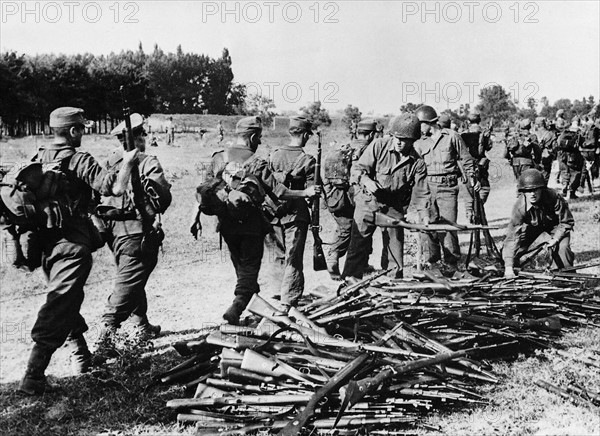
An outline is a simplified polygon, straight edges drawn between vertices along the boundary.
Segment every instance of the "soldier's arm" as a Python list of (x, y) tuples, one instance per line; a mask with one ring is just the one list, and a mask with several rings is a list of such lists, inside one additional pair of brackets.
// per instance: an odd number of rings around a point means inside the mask
[(422, 222), (428, 222), (429, 214), (429, 209), (431, 200), (431, 196), (427, 180), (427, 168), (425, 163), (422, 159), (418, 159), (415, 164), (416, 168), (414, 179), (414, 184), (411, 196), (411, 202), (415, 207)]
[(511, 215), (511, 219), (507, 228), (502, 254), (505, 266), (505, 268), (513, 268), (514, 264), (514, 258), (518, 250), (524, 239), (525, 233), (525, 228), (524, 219), (525, 213), (522, 196), (520, 196), (514, 206)]
[[(69, 162), (69, 170), (73, 172), (77, 178), (89, 185), (93, 190), (104, 196), (120, 195), (125, 192), (131, 168), (127, 165), (122, 165), (117, 178), (117, 172), (104, 169), (92, 155), (86, 152), (77, 152), (71, 158)], [(113, 193), (113, 185), (117, 189)]]
[(473, 158), (469, 152), (468, 148), (465, 143), (461, 136), (457, 134), (458, 135), (453, 135), (453, 144), (456, 151), (458, 160), (460, 160), (462, 164), (462, 169), (464, 169), (465, 175), (468, 179), (472, 178), (475, 173), (475, 163)]
[(557, 195), (557, 199), (555, 205), (555, 212), (559, 219), (559, 222), (557, 226), (554, 230), (553, 239), (559, 241), (563, 239), (567, 233), (573, 230), (574, 224), (574, 219), (572, 214), (569, 208), (567, 203), (561, 195)]
[(142, 181), (144, 185), (147, 195), (150, 195), (153, 207), (162, 213), (166, 210), (171, 203), (172, 199), (171, 189), (171, 185), (166, 179), (163, 168), (155, 156), (148, 156), (143, 161), (140, 168), (140, 172), (143, 178)]

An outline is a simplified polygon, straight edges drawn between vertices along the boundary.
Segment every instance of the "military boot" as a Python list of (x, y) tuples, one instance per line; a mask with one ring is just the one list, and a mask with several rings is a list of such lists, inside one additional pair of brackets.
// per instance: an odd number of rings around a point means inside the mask
[(103, 364), (107, 359), (117, 357), (118, 353), (115, 346), (117, 331), (117, 327), (106, 324), (102, 326), (100, 335), (95, 343), (94, 364)]
[(232, 304), (223, 315), (223, 319), (228, 323), (232, 325), (239, 325), (240, 321), (240, 317), (249, 302), (249, 298), (243, 296), (237, 295), (234, 299)]
[(145, 344), (150, 340), (158, 338), (160, 335), (161, 329), (161, 325), (152, 325), (147, 321), (136, 326), (133, 333), (133, 341), (137, 344), (141, 345)]
[(74, 376), (83, 374), (89, 372), (92, 366), (92, 355), (88, 348), (86, 341), (82, 334), (74, 336), (69, 336), (65, 344), (70, 353), (71, 371)]
[(31, 396), (41, 395), (52, 390), (52, 388), (47, 382), (45, 375), (45, 371), (49, 364), (52, 354), (44, 350), (35, 344), (31, 352), (27, 365), (25, 374), (18, 388), (18, 392)]
[(341, 280), (341, 275), (339, 267), (339, 264), (337, 260), (333, 261), (333, 260), (327, 262), (327, 270), (329, 274), (331, 279), (336, 281)]

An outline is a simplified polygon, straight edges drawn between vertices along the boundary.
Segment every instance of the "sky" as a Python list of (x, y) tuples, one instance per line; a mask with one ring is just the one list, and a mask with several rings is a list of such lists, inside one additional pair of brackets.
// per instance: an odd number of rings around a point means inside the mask
[(456, 108), (462, 103), (478, 104), (478, 92), (487, 85), (499, 83), (524, 105), (528, 98), (548, 97), (551, 103), (560, 98), (580, 99), (591, 95), (600, 100), (600, 1), (460, 1), (454, 2), (424, 1), (268, 1), (246, 2), (197, 1), (104, 1), (26, 2), (1, 0), (0, 5), (0, 49), (33, 55), (44, 53), (80, 53), (107, 54), (141, 46), (150, 53), (156, 43), (166, 52), (175, 51), (179, 44), (185, 52), (203, 53), (217, 58), (226, 46), (231, 54), (235, 82), (246, 83), (250, 92), (258, 92), (273, 99), (278, 110), (294, 110), (317, 99), (329, 110), (341, 109), (351, 103), (364, 113), (397, 113), (401, 104), (426, 102), (437, 109)]

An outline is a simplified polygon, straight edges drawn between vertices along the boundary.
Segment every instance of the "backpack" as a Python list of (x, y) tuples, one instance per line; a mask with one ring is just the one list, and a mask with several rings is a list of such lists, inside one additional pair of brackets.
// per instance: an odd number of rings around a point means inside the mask
[(566, 130), (562, 132), (557, 141), (558, 145), (558, 149), (564, 152), (572, 152), (576, 151), (579, 140), (579, 136), (578, 132), (575, 132), (570, 130)]
[[(281, 200), (271, 193), (267, 193), (265, 196), (263, 206), (263, 211), (267, 219), (272, 222), (273, 221), (281, 218), (290, 213), (293, 208), (293, 201)], [(273, 172), (273, 178), (279, 183), (290, 189), (298, 189), (295, 185), (295, 180), (298, 176), (298, 172), (303, 169), (305, 159), (309, 159), (311, 157), (305, 153), (301, 153), (295, 161), (286, 170), (282, 171)]]
[(352, 161), (353, 150), (348, 144), (337, 147), (337, 145), (323, 157), (323, 182), (347, 187), (349, 184)]

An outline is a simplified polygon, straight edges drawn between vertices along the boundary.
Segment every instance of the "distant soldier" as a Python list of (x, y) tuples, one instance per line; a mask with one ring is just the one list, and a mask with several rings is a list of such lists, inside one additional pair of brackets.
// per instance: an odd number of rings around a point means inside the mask
[[(564, 117), (564, 109), (559, 109), (556, 113), (556, 117), (553, 121), (553, 126), (557, 136), (560, 136), (564, 130), (566, 130), (569, 126), (569, 124)], [(561, 183), (562, 175), (563, 171), (567, 171), (566, 165), (563, 158), (562, 151), (557, 147), (557, 154), (558, 168), (559, 170), (557, 174), (556, 180), (559, 185)]]
[(549, 130), (545, 117), (537, 117), (535, 121), (536, 128), (535, 132), (541, 152), (540, 165), (547, 185), (550, 178), (553, 160), (556, 158), (556, 135), (554, 131)]
[(541, 150), (537, 141), (537, 137), (531, 133), (531, 120), (527, 119), (521, 119), (518, 124), (518, 132), (509, 139), (507, 145), (507, 149), (515, 177), (518, 180), (522, 172), (528, 169), (535, 168), (539, 166), (541, 159)]
[(380, 138), (384, 136), (384, 126), (382, 122), (378, 121), (377, 123), (376, 134), (376, 138)]
[(220, 143), (223, 141), (224, 137), (224, 130), (221, 119), (219, 120), (216, 127), (219, 140), (218, 142)]
[(358, 124), (356, 120), (352, 120), (349, 127), (350, 137), (350, 141), (356, 140), (357, 138), (358, 128)]
[[(412, 144), (422, 135), (419, 120), (415, 115), (406, 113), (391, 120), (389, 137), (375, 139), (366, 149), (356, 163), (357, 181), (355, 196), (356, 205), (350, 243), (342, 277), (347, 278), (352, 277), (357, 279), (361, 278), (368, 260), (373, 234), (376, 228), (374, 217), (376, 212), (382, 212), (396, 219), (404, 219), (409, 204), (414, 204), (422, 221), (428, 223), (429, 192), (427, 184), (427, 171), (425, 163), (415, 151)], [(404, 232), (402, 228), (388, 228), (383, 230), (386, 237), (390, 263), (395, 267), (391, 275), (396, 278), (403, 277)]]
[(169, 117), (169, 118), (166, 124), (167, 144), (168, 145), (174, 145), (175, 135), (175, 128), (173, 122), (173, 117)]
[(84, 298), (84, 287), (92, 267), (92, 252), (100, 247), (98, 234), (89, 219), (92, 194), (121, 195), (125, 192), (131, 171), (137, 156), (137, 150), (124, 154), (123, 165), (117, 176), (103, 169), (89, 153), (78, 150), (86, 123), (82, 108), (62, 107), (51, 112), (49, 123), (54, 135), (54, 143), (40, 148), (35, 160), (45, 164), (57, 164), (67, 177), (70, 212), (63, 214), (61, 222), (51, 228), (39, 230), (42, 247), (42, 267), (48, 282), (46, 302), (41, 306), (31, 333), (34, 344), (28, 361), (26, 371), (17, 390), (28, 395), (41, 395), (49, 388), (44, 374), (54, 352), (65, 343), (71, 354), (71, 368), (74, 375), (90, 371), (92, 358), (83, 334), (89, 328), (79, 311)]
[(557, 142), (557, 148), (560, 152), (560, 162), (562, 166), (561, 176), (562, 192), (564, 196), (568, 196), (569, 199), (577, 199), (576, 192), (580, 185), (581, 179), (581, 175), (584, 165), (584, 159), (579, 148), (583, 143), (584, 138), (581, 134), (579, 126), (579, 120), (575, 118), (570, 127), (562, 131), (558, 137)]
[(582, 180), (582, 186), (587, 182), (589, 187), (593, 188), (593, 181), (599, 177), (600, 155), (600, 119), (595, 123), (590, 117), (586, 121), (583, 132), (583, 142), (581, 145), (581, 152), (585, 162), (586, 172), (586, 180)]
[[(449, 129), (442, 129), (438, 124), (438, 116), (434, 108), (424, 105), (417, 109), (416, 114), (421, 124), (422, 137), (415, 143), (414, 147), (417, 152), (424, 160), (427, 166), (427, 179), (431, 195), (431, 202), (429, 210), (429, 219), (433, 222), (442, 221), (446, 219), (456, 223), (458, 208), (459, 179), (465, 183), (474, 177), (474, 163), (463, 140), (459, 134)], [(426, 261), (431, 264), (441, 260), (440, 244), (443, 246), (444, 262), (453, 269), (456, 269), (460, 256), (460, 250), (457, 232), (437, 232), (424, 235), (426, 246)], [(481, 190), (480, 185), (477, 181), (473, 188), (477, 191)]]
[(514, 268), (519, 266), (521, 257), (529, 251), (545, 243), (548, 250), (553, 251), (553, 268), (562, 268), (574, 266), (574, 255), (570, 246), (570, 237), (574, 224), (574, 220), (567, 203), (555, 190), (547, 188), (545, 180), (541, 172), (535, 169), (527, 169), (520, 175), (517, 186), (519, 193), (511, 215), (502, 252), (504, 262), (506, 278), (515, 278)]
[[(142, 216), (133, 201), (133, 193), (129, 192), (121, 198), (103, 197), (103, 208), (114, 213), (104, 213), (104, 219), (110, 247), (114, 255), (117, 271), (114, 290), (108, 298), (102, 320), (102, 330), (96, 345), (98, 354), (106, 358), (115, 356), (115, 337), (123, 322), (130, 318), (134, 326), (134, 341), (139, 344), (158, 337), (162, 327), (150, 324), (147, 316), (148, 302), (145, 288), (151, 274), (157, 265), (160, 246), (164, 235), (160, 226), (160, 214), (164, 213), (171, 203), (170, 183), (166, 179), (163, 169), (156, 157), (146, 154), (146, 132), (144, 128), (144, 118), (135, 112), (130, 118), (135, 147), (139, 152), (137, 165), (149, 208), (154, 215), (146, 218), (154, 219), (154, 223), (144, 223)], [(123, 164), (123, 150), (125, 121), (112, 130), (111, 134), (117, 137), (121, 144), (109, 157), (105, 166), (112, 171), (118, 170)]]
[[(301, 116), (290, 117), (289, 133), (291, 137), (289, 145), (281, 147), (272, 152), (269, 159), (270, 169), (281, 188), (304, 191), (304, 198), (298, 198), (286, 201), (279, 209), (272, 222), (274, 231), (268, 235), (269, 245), (278, 252), (277, 258), (284, 263), (284, 270), (280, 290), (281, 303), (286, 307), (296, 306), (303, 293), (304, 289), (303, 257), (310, 219), (309, 209), (305, 199), (319, 194), (320, 190), (314, 186), (315, 176), (315, 158), (305, 153), (303, 149), (313, 133), (311, 120)], [(279, 195), (280, 189), (276, 187), (275, 192)]]
[(352, 169), (366, 148), (373, 140), (376, 133), (376, 122), (372, 120), (362, 120), (358, 123), (357, 130), (358, 138), (347, 145), (335, 148), (327, 153), (323, 160), (324, 178), (324, 195), (327, 206), (337, 224), (335, 239), (331, 245), (327, 254), (327, 268), (332, 278), (336, 280), (340, 278), (339, 259), (347, 253), (350, 241), (354, 211), (354, 197), (355, 181), (351, 176)]
[[(485, 204), (490, 193), (489, 170), (490, 161), (487, 157), (485, 153), (491, 150), (493, 145), (490, 128), (483, 129), (480, 124), (481, 122), (481, 116), (477, 113), (469, 114), (469, 123), (468, 130), (462, 133), (461, 136), (474, 162), (475, 174), (475, 180), (478, 181), (481, 187), (479, 194), (482, 203)], [(472, 189), (473, 182), (468, 185), (471, 196), (467, 197), (465, 204), (466, 216), (469, 221), (473, 220), (474, 212), (474, 203)]]

